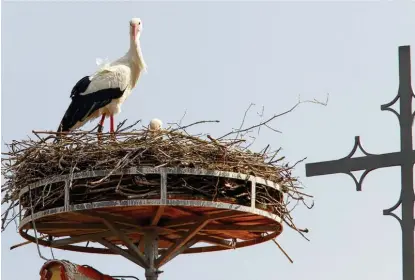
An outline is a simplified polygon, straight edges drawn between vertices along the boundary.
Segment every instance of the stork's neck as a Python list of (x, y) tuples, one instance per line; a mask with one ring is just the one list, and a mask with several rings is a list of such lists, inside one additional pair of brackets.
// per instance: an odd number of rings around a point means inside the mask
[(139, 71), (146, 71), (146, 68), (147, 66), (144, 60), (143, 55), (141, 49), (141, 45), (138, 37), (137, 36), (136, 40), (130, 39), (130, 48), (128, 52), (128, 53), (132, 59), (133, 62), (139, 67)]

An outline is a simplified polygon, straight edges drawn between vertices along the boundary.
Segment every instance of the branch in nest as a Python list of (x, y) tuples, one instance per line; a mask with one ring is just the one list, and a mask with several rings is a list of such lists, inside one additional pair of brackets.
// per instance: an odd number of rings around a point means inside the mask
[[(218, 140), (222, 139), (236, 133), (238, 135), (243, 132), (249, 131), (255, 128), (257, 128), (263, 126), (267, 126), (269, 129), (268, 123), (279, 117), (280, 117), (289, 113), (296, 109), (298, 106), (304, 103), (312, 103), (321, 105), (325, 106), (329, 103), (328, 102), (329, 95), (327, 95), (327, 98), (325, 102), (322, 102), (315, 99), (311, 100), (309, 100), (301, 101), (300, 97), (299, 96), (299, 100), (293, 107), (286, 111), (282, 113), (273, 115), (273, 116), (268, 119), (264, 121), (261, 121), (260, 123), (244, 129), (241, 129), (243, 125), (247, 111), (250, 109), (253, 104), (250, 105), (245, 113), (243, 121), (241, 125), (240, 129), (228, 133), (218, 138)], [(271, 129), (275, 131), (277, 130), (273, 129)], [(279, 132), (281, 131), (276, 131)]]

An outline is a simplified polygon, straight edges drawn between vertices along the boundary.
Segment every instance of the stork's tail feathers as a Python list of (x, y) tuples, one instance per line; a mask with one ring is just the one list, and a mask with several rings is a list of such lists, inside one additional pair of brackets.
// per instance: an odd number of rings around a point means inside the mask
[(66, 111), (58, 127), (57, 132), (60, 134), (56, 135), (60, 138), (61, 137), (61, 133), (69, 132), (77, 122), (78, 120), (76, 114), (80, 111), (74, 99), (72, 99), (72, 101)]
[(73, 124), (68, 117), (69, 109), (71, 108), (68, 108), (68, 109), (58, 126), (57, 131), (55, 143), (59, 143), (61, 140), (63, 134), (65, 134), (65, 132), (69, 132), (70, 131)]
[(69, 132), (71, 127), (70, 127), (68, 122), (63, 119), (62, 119), (61, 123), (60, 123), (58, 128), (57, 131), (59, 133), (65, 132)]

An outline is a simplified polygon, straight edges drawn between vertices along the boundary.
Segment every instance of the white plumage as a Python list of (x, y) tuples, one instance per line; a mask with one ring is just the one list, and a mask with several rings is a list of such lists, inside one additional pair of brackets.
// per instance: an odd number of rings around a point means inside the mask
[(151, 120), (149, 126), (149, 130), (154, 131), (160, 130), (162, 127), (162, 121), (156, 118)]
[(132, 78), (133, 74), (132, 67), (127, 64), (123, 61), (116, 63), (118, 64), (113, 63), (97, 72), (90, 77), (91, 82), (87, 89), (79, 95), (86, 95), (110, 88), (119, 88), (123, 93), (120, 98), (111, 99), (113, 100), (107, 105), (94, 112), (85, 122), (89, 121), (98, 117), (104, 114), (107, 116), (115, 115), (121, 112), (121, 105), (131, 93), (131, 92), (134, 87), (133, 81), (138, 79), (140, 72), (136, 70), (136, 76)]
[(101, 64), (96, 72), (79, 80), (72, 90), (71, 95), (72, 101), (63, 118), (58, 131), (62, 132), (69, 131), (80, 127), (87, 122), (102, 116), (100, 126), (102, 127), (105, 117), (110, 117), (111, 124), (110, 131), (114, 132), (113, 116), (121, 112), (121, 105), (131, 93), (142, 73), (146, 71), (147, 66), (143, 58), (139, 39), (142, 31), (142, 21), (138, 18), (134, 18), (130, 20), (130, 47), (127, 53), (120, 58), (110, 63), (100, 61)]

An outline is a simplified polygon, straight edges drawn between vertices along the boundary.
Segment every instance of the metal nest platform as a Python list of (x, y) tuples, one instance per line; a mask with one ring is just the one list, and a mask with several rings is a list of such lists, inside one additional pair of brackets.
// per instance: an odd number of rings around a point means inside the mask
[[(45, 246), (86, 253), (119, 254), (145, 269), (147, 279), (158, 279), (159, 268), (180, 254), (209, 252), (232, 249), (258, 244), (276, 238), (282, 231), (282, 218), (272, 207), (258, 203), (256, 190), (259, 186), (274, 192), (280, 192), (281, 202), (284, 194), (279, 184), (255, 176), (223, 171), (188, 168), (163, 168), (137, 167), (114, 172), (110, 170), (87, 171), (48, 178), (27, 186), (20, 191), (19, 197), (20, 201), (51, 184), (64, 184), (64, 201), (58, 203), (51, 208), (34, 210), (29, 207), (22, 207), (19, 231), (22, 237), (32, 242)], [(70, 185), (73, 180), (95, 180), (108, 176), (128, 176), (137, 174), (144, 176), (157, 176), (160, 183), (153, 195), (145, 198), (131, 196), (127, 199), (98, 201), (89, 203), (73, 203)], [(226, 179), (230, 182), (246, 182), (250, 196), (250, 202), (241, 204), (238, 200), (227, 200), (218, 198), (214, 201), (190, 195), (176, 194), (169, 186), (169, 178), (173, 176), (199, 178), (201, 185), (206, 178)], [(74, 244), (84, 242), (97, 243), (105, 247), (78, 246)], [(36, 234), (28, 234), (32, 228)]]

